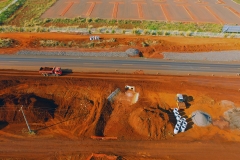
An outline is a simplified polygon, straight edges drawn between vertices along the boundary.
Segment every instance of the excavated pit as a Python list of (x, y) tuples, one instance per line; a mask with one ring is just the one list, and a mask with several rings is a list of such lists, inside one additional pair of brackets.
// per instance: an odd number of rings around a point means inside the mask
[[(141, 138), (162, 139), (166, 133), (162, 128), (167, 128), (169, 119), (166, 117), (167, 115), (159, 110), (152, 112), (148, 112), (145, 116), (149, 116), (157, 120), (150, 122), (144, 122), (144, 127), (149, 129), (150, 125), (155, 126), (149, 131), (139, 131), (140, 122), (136, 122), (142, 114), (136, 114), (135, 118), (130, 116), (135, 114), (136, 110), (144, 110), (142, 105), (137, 103), (133, 105), (123, 98), (117, 98), (115, 102), (110, 102), (105, 98), (117, 87), (124, 89), (125, 84), (121, 82), (116, 84), (114, 82), (103, 80), (82, 80), (65, 78), (61, 79), (44, 78), (40, 78), (21, 78), (18, 80), (12, 79), (11, 81), (7, 80), (2, 80), (0, 85), (2, 89), (0, 93), (0, 118), (2, 128), (3, 128), (10, 124), (24, 124), (24, 117), (20, 111), (21, 106), (31, 127), (37, 134), (44, 134), (53, 133), (59, 135), (72, 135), (72, 137), (108, 136), (113, 136), (121, 138)], [(139, 88), (140, 95), (144, 95), (142, 86)]]
[[(30, 77), (20, 77), (14, 76), (4, 77), (0, 77), (0, 111), (0, 123), (1, 133), (23, 135), (22, 130), (27, 131), (27, 127), (22, 114), (19, 110), (21, 106), (31, 127), (39, 137), (49, 135), (73, 139), (80, 138), (91, 138), (91, 136), (116, 137), (120, 140), (125, 139), (137, 140), (141, 139), (160, 140), (173, 138), (173, 127), (176, 122), (174, 115), (168, 109), (176, 107), (175, 98), (176, 92), (183, 93), (184, 89), (186, 94), (194, 97), (194, 101), (188, 102), (192, 104), (181, 114), (190, 120), (189, 114), (198, 109), (204, 110), (217, 120), (222, 116), (225, 110), (219, 110), (218, 102), (223, 99), (221, 94), (224, 86), (213, 89), (207, 85), (196, 83), (194, 78), (188, 77), (188, 80), (183, 77), (154, 77), (145, 81), (143, 77), (148, 75), (132, 75), (138, 78), (124, 80), (115, 78), (111, 79), (102, 79), (102, 76), (98, 79), (71, 77), (67, 76), (57, 77), (42, 77), (36, 76)], [(186, 133), (180, 133), (179, 137), (199, 138), (204, 134), (206, 129), (196, 134), (198, 128), (194, 128), (190, 122)], [(132, 105), (124, 87), (127, 85), (134, 85), (139, 96), (138, 101)], [(233, 101), (236, 105), (240, 103), (237, 100), (239, 92), (233, 88), (226, 88), (228, 96), (224, 95), (225, 100)], [(211, 135), (209, 139), (219, 132), (224, 136), (228, 134), (221, 128), (211, 128)], [(120, 88), (120, 92), (110, 103), (107, 98), (116, 88)], [(237, 139), (237, 135), (228, 136)], [(114, 77), (114, 75), (107, 75), (104, 76)], [(217, 85), (221, 86), (220, 79)], [(202, 95), (198, 95), (201, 90)]]

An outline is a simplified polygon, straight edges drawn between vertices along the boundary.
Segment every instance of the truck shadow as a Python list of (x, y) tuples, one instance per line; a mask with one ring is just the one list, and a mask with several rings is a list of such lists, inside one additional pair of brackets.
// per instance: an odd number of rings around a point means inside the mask
[(186, 105), (186, 108), (189, 108), (191, 106), (190, 102), (192, 102), (194, 100), (192, 96), (184, 95), (183, 94), (184, 101)]
[(9, 123), (6, 121), (0, 121), (0, 130), (6, 127)]
[(67, 75), (73, 73), (72, 70), (73, 69), (67, 69), (69, 68), (65, 69), (62, 69), (62, 75)]

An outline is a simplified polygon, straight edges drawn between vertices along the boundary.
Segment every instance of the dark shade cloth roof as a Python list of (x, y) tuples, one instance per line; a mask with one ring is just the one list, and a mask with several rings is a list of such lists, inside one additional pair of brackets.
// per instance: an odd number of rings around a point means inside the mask
[(225, 33), (240, 33), (240, 26), (234, 26), (224, 25), (222, 29), (222, 32)]

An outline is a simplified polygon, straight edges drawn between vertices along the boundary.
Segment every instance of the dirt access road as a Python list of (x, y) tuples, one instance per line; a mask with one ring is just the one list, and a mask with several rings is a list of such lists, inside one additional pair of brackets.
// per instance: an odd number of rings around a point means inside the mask
[[(229, 122), (223, 119), (225, 111), (240, 105), (239, 94), (239, 77), (230, 77), (226, 78), (222, 77), (180, 76), (165, 76), (133, 74), (131, 75), (100, 74), (80, 73), (72, 73), (73, 76), (52, 77), (30, 76), (32, 72), (19, 72), (19, 76), (3, 75), (0, 78), (0, 139), (1, 143), (0, 148), (1, 152), (0, 157), (4, 159), (10, 158), (17, 159), (86, 159), (93, 153), (97, 154), (102, 153), (108, 155), (115, 155), (122, 159), (211, 159), (215, 158), (222, 159), (237, 159), (238, 155), (237, 149), (240, 144), (240, 132), (238, 128), (230, 128)], [(189, 122), (189, 126), (186, 132), (173, 136), (173, 128), (175, 121), (173, 114), (169, 112), (169, 108), (175, 107), (175, 97), (176, 93), (182, 93), (194, 99), (189, 101), (188, 108), (180, 113), (187, 118)], [(189, 116), (192, 112), (199, 109), (210, 114), (216, 124), (205, 127), (199, 127), (193, 124)], [(139, 94), (139, 98), (136, 104), (131, 104), (130, 101), (129, 93), (125, 93), (124, 85), (134, 85)], [(36, 134), (32, 135), (27, 133), (27, 128), (22, 115), (18, 110), (22, 105), (31, 128)], [(113, 103), (109, 103), (105, 100), (115, 88), (120, 88), (120, 92)], [(92, 136), (117, 137), (117, 140), (110, 140), (102, 141), (89, 139)], [(224, 105), (226, 100), (229, 105)]]

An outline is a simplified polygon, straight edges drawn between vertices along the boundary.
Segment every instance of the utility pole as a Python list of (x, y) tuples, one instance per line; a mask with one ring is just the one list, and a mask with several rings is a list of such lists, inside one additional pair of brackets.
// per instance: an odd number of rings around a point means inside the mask
[(24, 118), (29, 131), (30, 134), (32, 131), (33, 130), (31, 130), (25, 115), (23, 109), (22, 110), (23, 105), (20, 109), (22, 113)]

